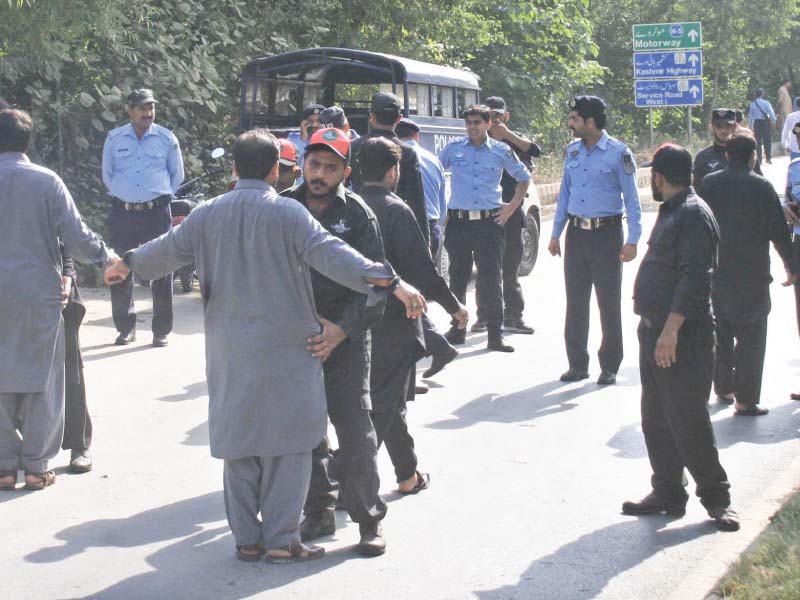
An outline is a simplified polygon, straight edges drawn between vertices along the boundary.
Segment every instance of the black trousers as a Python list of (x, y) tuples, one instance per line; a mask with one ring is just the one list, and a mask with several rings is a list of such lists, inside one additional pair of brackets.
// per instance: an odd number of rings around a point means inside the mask
[(750, 406), (759, 404), (767, 337), (767, 317), (750, 322), (742, 323), (731, 322), (717, 316), (716, 329), (716, 354), (714, 370), (714, 391), (719, 396), (733, 393), (739, 403)]
[(589, 357), (587, 349), (590, 315), (591, 292), (594, 287), (599, 308), (602, 333), (602, 340), (598, 355), (601, 370), (617, 373), (623, 357), (623, 348), (621, 318), (621, 292), (622, 264), (619, 257), (623, 243), (622, 225), (612, 225), (593, 230), (581, 230), (570, 224), (567, 229), (564, 254), (564, 263), (567, 305), (566, 310), (565, 337), (569, 367), (582, 371), (588, 371)]
[(452, 347), (448, 341), (439, 331), (427, 315), (423, 314), (421, 319), (426, 349), (425, 356), (434, 356), (446, 353)]
[(66, 450), (85, 450), (90, 447), (92, 436), (92, 424), (86, 402), (86, 390), (83, 369), (83, 364), (80, 351), (79, 332), (80, 317), (78, 311), (82, 314), (84, 309), (71, 302), (62, 312), (63, 316), (65, 337), (65, 419), (64, 434), (61, 447)]
[(647, 326), (643, 319), (638, 328), (640, 351), (640, 373), (642, 388), (641, 406), (643, 431), (653, 474), (651, 480), (652, 487), (659, 496), (684, 504), (689, 497), (682, 485), (683, 468), (687, 467), (697, 485), (696, 493), (705, 508), (730, 505), (729, 484), (726, 473), (720, 464), (707, 406), (711, 384), (714, 359), (714, 334), (712, 324), (684, 323), (679, 334), (676, 363), (668, 369), (656, 365), (654, 355), (656, 342), (661, 332), (660, 328)]
[(304, 512), (308, 515), (318, 515), (326, 508), (334, 506), (336, 501), (336, 489), (340, 490), (344, 504), (353, 522), (367, 524), (383, 520), (388, 507), (379, 495), (380, 482), (377, 461), (378, 442), (369, 409), (370, 342), (368, 338), (355, 340), (347, 339), (336, 348), (323, 366), (329, 417), (335, 429), (339, 444), (335, 467), (332, 463), (327, 436), (312, 452), (312, 466), (311, 479)]
[(414, 363), (400, 366), (385, 384), (395, 392), (396, 400), (393, 405), (372, 413), (372, 418), (376, 429), (378, 440), (378, 447), (385, 443), (388, 452), (393, 465), (397, 482), (405, 481), (410, 478), (416, 473), (418, 461), (415, 451), (414, 439), (409, 432), (406, 416), (408, 400), (413, 399), (415, 380), (415, 370)]
[(449, 257), (450, 290), (462, 304), (466, 304), (466, 293), (472, 270), (473, 260), (477, 268), (476, 297), (478, 309), (485, 317), (490, 335), (501, 331), (503, 318), (502, 266), (505, 240), (504, 228), (491, 218), (476, 220), (459, 220), (450, 218), (446, 227), (445, 244)]
[(756, 142), (757, 159), (760, 163), (762, 160), (762, 145), (767, 160), (771, 162), (771, 143), (772, 145), (770, 122), (768, 119), (754, 119), (754, 131)]
[(430, 248), (431, 256), (435, 259), (441, 244), (442, 231), (440, 223), (440, 219), (432, 219), (428, 221), (430, 234)]
[[(171, 227), (171, 217), (169, 203), (149, 210), (137, 211), (127, 211), (114, 201), (108, 213), (108, 232), (110, 245), (120, 256), (129, 250), (133, 249), (167, 232)], [(172, 297), (173, 293), (172, 273), (151, 283), (153, 306), (152, 332), (156, 335), (166, 335), (171, 332), (173, 324)], [(113, 321), (118, 332), (126, 334), (134, 328), (136, 323), (136, 313), (134, 307), (133, 280), (132, 273), (121, 283), (110, 287), (111, 295)]]
[[(504, 306), (504, 311), (503, 315), (504, 321), (521, 320), (525, 305), (522, 289), (519, 282), (518, 273), (523, 254), (522, 231), (526, 225), (526, 217), (521, 208), (506, 222), (504, 228), (505, 242), (502, 263), (502, 283)], [(477, 312), (477, 320), (482, 321), (486, 320), (479, 305)]]

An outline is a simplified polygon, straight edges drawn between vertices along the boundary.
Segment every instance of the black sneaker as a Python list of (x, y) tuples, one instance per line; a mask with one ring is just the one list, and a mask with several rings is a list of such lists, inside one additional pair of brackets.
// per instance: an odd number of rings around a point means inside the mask
[(422, 374), (423, 378), (427, 379), (432, 377), (438, 373), (447, 365), (458, 356), (458, 351), (454, 348), (448, 348), (447, 351), (434, 355), (430, 367)]
[(625, 501), (622, 505), (622, 513), (628, 515), (652, 515), (664, 513), (668, 515), (681, 516), (685, 516), (685, 502), (683, 503), (663, 499), (654, 492), (652, 492), (639, 501)]
[(386, 543), (380, 523), (372, 524), (359, 524), (360, 540), (356, 547), (356, 551), (363, 556), (378, 556), (384, 554), (386, 550)]
[(452, 326), (444, 335), (445, 339), (452, 345), (460, 345), (465, 343), (466, 335), (466, 329), (460, 329), (454, 326)]
[(471, 332), (476, 333), (482, 333), (488, 331), (488, 326), (486, 321), (481, 320), (477, 320), (470, 329)]
[(571, 368), (560, 376), (560, 380), (563, 382), (573, 382), (578, 381), (589, 378), (589, 373), (586, 371), (581, 371), (577, 369)]
[(487, 345), (487, 349), (491, 351), (495, 351), (507, 353), (512, 353), (515, 351), (514, 347), (509, 345), (505, 343), (503, 336), (499, 334), (495, 334), (490, 336)]
[(736, 531), (740, 529), (740, 524), (738, 514), (729, 506), (718, 506), (708, 509), (708, 513), (711, 518), (714, 519), (716, 527), (721, 531)]
[(521, 319), (508, 319), (503, 322), (503, 327), (504, 331), (512, 333), (525, 334), (530, 335), (534, 333), (535, 329), (529, 326)]
[(307, 515), (300, 526), (301, 536), (302, 541), (309, 541), (327, 535), (331, 535), (335, 533), (336, 529), (336, 523), (335, 510), (332, 508), (325, 508), (322, 513), (313, 515)]

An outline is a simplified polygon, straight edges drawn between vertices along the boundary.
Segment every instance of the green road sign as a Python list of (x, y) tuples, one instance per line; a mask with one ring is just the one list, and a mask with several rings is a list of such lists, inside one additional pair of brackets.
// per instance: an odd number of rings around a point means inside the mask
[(664, 50), (697, 49), (702, 48), (702, 34), (700, 22), (687, 22), (683, 23), (641, 24), (633, 25), (633, 51), (653, 51)]

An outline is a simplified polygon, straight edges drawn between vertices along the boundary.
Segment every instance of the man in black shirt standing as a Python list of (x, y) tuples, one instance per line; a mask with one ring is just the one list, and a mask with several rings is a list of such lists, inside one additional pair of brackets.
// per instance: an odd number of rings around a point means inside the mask
[(426, 243), (430, 244), (430, 238), (423, 184), (418, 157), (413, 148), (398, 138), (394, 130), (402, 117), (400, 101), (393, 93), (378, 93), (372, 97), (369, 117), (370, 129), (369, 133), (353, 141), (351, 153), (353, 157), (351, 179), (353, 191), (360, 193), (364, 181), (359, 162), (360, 149), (367, 139), (382, 137), (390, 139), (401, 148), (402, 155), (400, 164), (401, 174), (395, 193), (411, 208)]
[(693, 169), (693, 183), (696, 189), (706, 175), (715, 171), (724, 169), (727, 165), (727, 160), (725, 156), (726, 144), (736, 131), (737, 123), (735, 110), (726, 108), (717, 108), (712, 111), (711, 128), (713, 144), (698, 152), (694, 160)]
[(750, 134), (735, 134), (726, 144), (727, 168), (705, 176), (697, 192), (711, 206), (720, 228), (719, 266), (715, 274), (712, 295), (716, 326), (716, 359), (714, 375), (714, 387), (719, 400), (727, 404), (735, 404), (737, 416), (761, 416), (769, 411), (759, 405), (767, 332), (767, 321), (771, 306), (769, 286), (772, 280), (770, 273), (769, 243), (773, 243), (783, 261), (788, 278), (784, 286), (793, 285), (795, 268), (791, 239), (779, 197), (771, 183), (751, 170), (755, 161), (756, 141)]
[[(383, 315), (384, 302), (369, 307), (365, 297), (311, 270), (315, 304), (323, 327), (322, 334), (309, 340), (309, 348), (323, 363), (328, 412), (339, 442), (341, 476), (347, 483), (339, 489), (351, 519), (359, 525), (362, 538), (356, 550), (365, 555), (382, 554), (386, 547), (380, 533), (380, 521), (385, 517), (387, 506), (378, 493), (380, 485), (377, 463), (377, 438), (369, 413), (371, 406), (369, 383), (371, 338), (369, 330)], [(304, 183), (281, 194), (300, 201), (330, 233), (342, 239), (365, 256), (377, 262), (384, 261), (383, 246), (376, 218), (360, 197), (344, 188), (343, 182), (349, 174), (350, 141), (342, 131), (331, 127), (314, 132), (305, 148)], [(336, 531), (335, 508), (337, 484), (330, 477), (328, 439), (324, 439), (312, 454), (312, 475), (301, 532), (304, 542)]]
[(710, 295), (719, 239), (719, 228), (710, 209), (690, 186), (692, 159), (688, 151), (676, 145), (666, 144), (657, 149), (652, 161), (651, 184), (654, 199), (662, 204), (634, 285), (634, 310), (641, 318), (639, 327), (642, 427), (653, 474), (651, 478), (652, 491), (639, 502), (625, 501), (621, 512), (630, 515), (670, 514), (683, 517), (688, 496), (682, 485), (683, 470), (686, 466), (697, 484), (696, 493), (720, 531), (739, 530), (739, 518), (731, 508), (727, 475), (720, 464), (706, 403), (710, 392), (714, 357), (714, 334)]
[[(373, 354), (371, 380), (373, 408), (372, 415), (378, 437), (378, 445), (385, 443), (395, 469), (399, 493), (414, 494), (429, 486), (429, 475), (418, 471), (413, 437), (409, 434), (406, 419), (406, 404), (415, 398), (415, 364), (425, 351), (421, 319), (409, 320), (401, 303), (395, 303), (388, 299), (384, 316), (373, 328)], [(372, 138), (362, 145), (360, 159), (364, 181), (362, 192), (363, 198), (376, 215), (383, 237), (386, 259), (401, 277), (419, 289), (428, 300), (435, 301), (444, 307), (462, 331), (466, 326), (468, 316), (466, 308), (459, 302), (435, 268), (426, 243), (411, 211), (393, 192), (400, 175), (399, 166), (401, 151), (397, 144), (387, 138)]]

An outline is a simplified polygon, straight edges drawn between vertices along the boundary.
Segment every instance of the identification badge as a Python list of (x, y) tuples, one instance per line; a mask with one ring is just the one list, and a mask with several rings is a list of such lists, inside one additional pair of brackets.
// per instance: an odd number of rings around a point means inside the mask
[(574, 150), (570, 152), (570, 156), (573, 158), (577, 157), (579, 154), (579, 150)]
[(633, 175), (636, 169), (631, 154), (624, 154), (622, 158), (623, 160), (623, 169), (625, 174), (629, 175)]

